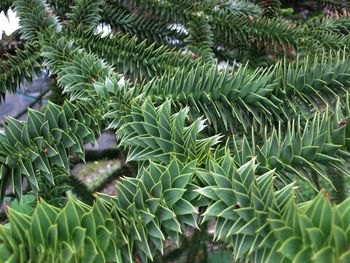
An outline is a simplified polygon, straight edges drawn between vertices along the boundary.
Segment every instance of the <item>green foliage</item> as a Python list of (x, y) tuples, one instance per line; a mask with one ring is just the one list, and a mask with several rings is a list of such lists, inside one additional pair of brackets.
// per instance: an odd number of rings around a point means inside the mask
[(94, 27), (98, 25), (99, 21), (101, 20), (100, 13), (100, 8), (104, 2), (103, 0), (96, 1), (96, 0), (87, 1), (85, 0), (79, 0), (75, 1), (75, 5), (72, 6), (70, 13), (67, 14), (68, 21), (70, 25), (76, 29), (81, 30), (85, 28), (89, 29)]
[(211, 48), (214, 42), (212, 37), (214, 37), (211, 26), (207, 18), (201, 13), (197, 13), (193, 18), (188, 24), (188, 37), (184, 40), (188, 45), (189, 49), (197, 56), (201, 56), (205, 61), (209, 59), (209, 61), (213, 59)]
[(249, 114), (253, 115), (256, 119), (260, 120), (260, 116), (267, 112), (266, 108), (278, 108), (274, 105), (272, 100), (267, 99), (272, 92), (276, 84), (272, 83), (268, 83), (272, 77), (271, 71), (264, 69), (259, 69), (252, 73), (246, 67), (242, 67), (237, 71), (233, 73), (224, 70), (219, 72), (215, 65), (196, 65), (179, 69), (174, 73), (172, 72), (166, 73), (160, 78), (146, 84), (143, 88), (143, 92), (147, 97), (151, 97), (155, 101), (163, 101), (167, 99), (172, 99), (175, 107), (179, 109), (186, 105), (190, 106), (189, 110), (192, 120), (204, 114), (213, 128), (217, 130), (238, 129), (239, 125), (245, 128), (250, 125), (247, 121)]
[(144, 161), (151, 160), (160, 163), (168, 163), (173, 156), (184, 162), (189, 159), (190, 160), (196, 159), (200, 161), (205, 158), (210, 148), (218, 142), (220, 136), (216, 136), (205, 138), (200, 138), (199, 133), (204, 129), (204, 121), (200, 119), (195, 120), (191, 125), (186, 127), (187, 110), (183, 109), (175, 114), (171, 114), (171, 101), (167, 101), (158, 107), (154, 107), (150, 100), (145, 100), (147, 101), (141, 104), (136, 102), (131, 104), (130, 111), (126, 112), (124, 116), (116, 115), (115, 118), (118, 122), (114, 128), (118, 128), (117, 137), (121, 139), (119, 145), (128, 148), (128, 154), (127, 161)]
[(278, 191), (273, 190), (273, 171), (268, 172), (256, 178), (255, 173), (255, 160), (250, 161), (236, 169), (230, 156), (226, 155), (220, 162), (211, 162), (209, 171), (202, 171), (197, 174), (206, 187), (197, 190), (214, 201), (204, 214), (204, 220), (216, 218), (215, 238), (228, 241), (234, 250), (234, 260), (253, 261), (257, 259), (262, 262), (317, 262), (322, 259), (328, 262), (347, 262), (349, 255), (347, 245), (350, 241), (348, 236), (349, 216), (349, 198), (340, 205), (332, 207), (327, 197), (322, 193), (312, 200), (304, 204), (296, 205), (293, 196), (293, 185), (289, 185)]
[(263, 15), (268, 17), (272, 17), (278, 15), (279, 11), (280, 13), (281, 1), (279, 0), (259, 0), (258, 3), (261, 7), (263, 11)]
[(349, 130), (349, 110), (345, 115), (338, 109), (335, 115), (325, 113), (321, 115), (317, 114), (314, 118), (309, 120), (304, 124), (300, 124), (300, 119), (295, 122), (289, 123), (287, 128), (282, 131), (280, 125), (278, 130), (274, 129), (269, 137), (265, 135), (262, 146), (254, 146), (254, 135), (252, 135), (251, 144), (245, 136), (240, 144), (234, 140), (232, 148), (235, 153), (235, 160), (240, 166), (255, 155), (259, 163), (257, 170), (261, 173), (268, 171), (271, 169), (276, 169), (276, 173), (280, 175), (280, 180), (288, 183), (292, 179), (290, 175), (293, 174), (302, 178), (311, 183), (316, 190), (318, 187), (318, 176), (325, 178), (330, 182), (325, 166), (334, 168), (341, 173), (347, 174), (346, 160), (349, 156), (348, 142)]
[[(333, 206), (322, 193), (308, 203), (297, 205), (293, 198), (293, 189), (291, 184), (278, 191), (274, 191), (272, 171), (256, 178), (254, 159), (248, 162), (237, 169), (232, 158), (228, 154), (219, 160), (211, 160), (208, 169), (195, 169), (195, 162), (191, 162), (184, 166), (179, 160), (173, 159), (166, 167), (152, 163), (138, 178), (126, 178), (117, 185), (119, 195), (117, 199), (106, 196), (97, 197), (96, 202), (92, 207), (71, 199), (62, 210), (51, 206), (44, 202), (40, 202), (31, 217), (10, 209), (9, 218), (11, 227), (0, 226), (0, 246), (2, 259), (10, 259), (16, 261), (27, 261), (31, 258), (39, 262), (55, 259), (59, 262), (66, 262), (67, 258), (74, 262), (110, 261), (119, 262), (132, 262), (132, 251), (136, 250), (143, 260), (147, 261), (146, 257), (151, 258), (156, 250), (163, 250), (162, 243), (166, 235), (178, 240), (178, 234), (182, 233), (181, 227), (188, 225), (198, 227), (195, 218), (196, 208), (192, 205), (199, 193), (210, 204), (202, 220), (216, 219), (215, 238), (225, 240), (232, 246), (236, 259), (257, 259), (271, 263), (282, 258), (286, 262), (290, 262), (294, 259), (299, 259), (307, 262), (324, 257), (331, 262), (347, 262), (349, 254), (345, 245), (350, 241), (347, 233), (349, 224), (349, 199), (337, 206)], [(201, 187), (191, 184), (194, 173), (205, 186)]]
[[(173, 159), (167, 167), (155, 164), (151, 164), (148, 169), (144, 170), (140, 179), (129, 178), (121, 181), (118, 185), (118, 191), (121, 198), (116, 199), (105, 196), (97, 197), (96, 202), (92, 207), (71, 199), (63, 209), (58, 209), (44, 202), (40, 202), (31, 217), (10, 209), (9, 219), (11, 223), (11, 229), (0, 226), (0, 241), (1, 255), (5, 260), (8, 253), (13, 253), (12, 260), (18, 261), (23, 260), (27, 261), (34, 258), (38, 263), (55, 258), (60, 262), (66, 262), (67, 258), (75, 262), (91, 262), (95, 260), (122, 262), (132, 262), (132, 252), (135, 248), (141, 256), (151, 258), (155, 250), (162, 251), (165, 234), (177, 239), (182, 232), (179, 222), (186, 225), (197, 227), (195, 215), (196, 211), (190, 202), (197, 194), (188, 194), (186, 188), (192, 188), (191, 182), (195, 161), (184, 166), (179, 160)], [(21, 242), (30, 245), (19, 249)], [(12, 220), (17, 221), (12, 225)], [(29, 232), (27, 226), (31, 226)]]
[(16, 199), (14, 200), (9, 204), (10, 208), (14, 210), (23, 214), (32, 215), (35, 207), (36, 207), (36, 198), (35, 196), (30, 194), (26, 194), (20, 199)]
[(349, 8), (349, 2), (346, 0), (318, 0), (318, 1), (322, 6), (330, 8), (337, 10), (341, 10), (343, 8)]
[[(347, 47), (348, 40), (347, 19), (319, 21), (301, 25), (278, 17), (280, 1), (259, 1), (259, 6), (242, 1), (137, 0), (127, 1), (103, 1), (77, 0), (70, 7), (66, 1), (17, 0), (14, 5), (20, 18), (21, 36), (26, 41), (23, 51), (19, 49), (0, 64), (0, 92), (15, 91), (19, 83), (32, 77), (34, 72), (45, 66), (57, 81), (56, 94), (61, 95), (61, 106), (52, 102), (39, 111), (29, 110), (26, 122), (9, 118), (0, 135), (0, 197), (4, 198), (9, 187), (19, 200), (7, 212), (9, 224), (0, 226), (0, 262), (116, 262), (151, 261), (164, 250), (164, 242), (170, 238), (178, 245), (186, 230), (204, 228), (209, 221), (215, 220), (214, 240), (228, 244), (236, 262), (349, 262), (350, 200), (347, 194), (343, 176), (348, 176), (350, 126), (348, 90), (350, 69)], [(84, 143), (95, 143), (95, 137), (105, 130), (116, 132), (118, 146), (127, 152), (127, 161), (134, 161), (138, 166), (137, 177), (122, 178), (116, 185), (117, 196), (94, 194), (80, 181), (70, 175), (71, 157), (84, 159)], [(319, 193), (308, 201), (300, 203), (294, 190), (300, 177)], [(236, 58), (245, 63), (248, 55), (256, 57), (252, 62), (225, 70), (217, 69), (221, 58), (227, 58), (232, 66)], [(341, 192), (333, 205), (328, 194), (319, 188), (326, 183)], [(114, 31), (105, 37), (95, 31), (100, 22), (110, 23)], [(40, 198), (34, 210), (29, 209), (24, 192), (28, 191)], [(276, 65), (265, 68), (251, 63), (268, 56)], [(68, 189), (77, 194), (75, 198), (65, 196)], [(180, 28), (175, 34), (174, 23)], [(24, 191), (25, 181), (30, 187)], [(54, 10), (62, 21), (58, 22)]]
[(11, 186), (13, 192), (19, 197), (22, 195), (22, 184), (25, 177), (33, 191), (37, 192), (39, 188), (36, 177), (39, 176), (54, 185), (54, 168), (58, 168), (61, 172), (65, 173), (69, 172), (69, 156), (74, 154), (80, 158), (84, 158), (83, 142), (95, 143), (95, 136), (90, 127), (96, 129), (98, 120), (94, 119), (87, 114), (84, 116), (78, 107), (67, 101), (63, 106), (58, 106), (50, 102), (43, 112), (33, 110), (29, 110), (28, 116), (28, 120), (24, 122), (9, 118), (5, 126), (4, 133), (0, 133), (1, 186), (1, 196), (2, 198), (7, 187)]
[(73, 262), (113, 261), (122, 262), (120, 253), (117, 249), (118, 244), (123, 242), (123, 235), (117, 227), (115, 221), (111, 219), (113, 211), (109, 211), (107, 203), (98, 198), (93, 208), (89, 206), (77, 201), (70, 200), (62, 210), (52, 206), (42, 201), (38, 205), (31, 217), (13, 210), (9, 213), (9, 218), (11, 222), (11, 229), (1, 226), (0, 238), (1, 240), (1, 261), (26, 262), (35, 259), (36, 262), (67, 262), (67, 260)]
[(39, 73), (42, 67), (42, 59), (38, 51), (38, 45), (29, 43), (24, 46), (23, 50), (17, 47), (15, 55), (8, 55), (6, 60), (0, 62), (0, 99), (4, 99), (6, 92), (14, 92), (18, 89), (19, 85), (25, 81), (25, 80), (29, 81)]
[(19, 24), (21, 29), (23, 39), (34, 39), (38, 38), (38, 34), (44, 32), (52, 27), (59, 31), (59, 25), (57, 22), (57, 18), (51, 13), (47, 12), (47, 6), (44, 0), (36, 1), (38, 0), (28, 0), (30, 1), (22, 0), (16, 0), (15, 2), (17, 15), (21, 17)]
[(216, 131), (227, 132), (228, 129), (236, 131), (241, 127), (247, 132), (252, 125), (263, 125), (272, 124), (278, 121), (287, 122), (297, 116), (309, 118), (311, 108), (322, 110), (328, 105), (332, 105), (339, 95), (344, 96), (348, 80), (349, 65), (344, 53), (340, 52), (330, 57), (326, 55), (312, 59), (306, 58), (302, 60), (298, 59), (293, 63), (282, 61), (272, 68), (259, 68), (253, 71), (247, 66), (242, 66), (236, 71), (231, 73), (225, 70), (219, 72), (215, 65), (192, 65), (179, 69), (175, 72), (166, 73), (160, 78), (150, 82), (143, 86), (143, 93), (150, 97), (155, 101), (163, 101), (171, 98), (175, 107), (179, 109), (186, 105), (190, 105), (190, 112), (192, 119), (204, 115), (208, 120), (210, 124)]
[(103, 21), (111, 25), (114, 30), (118, 30), (125, 34), (136, 35), (139, 40), (146, 39), (150, 42), (154, 42), (162, 44), (167, 44), (173, 39), (182, 39), (183, 37), (181, 33), (179, 33), (174, 29), (169, 28), (168, 24), (160, 21), (156, 21), (149, 17), (143, 16), (140, 14), (136, 14), (121, 5), (117, 3), (106, 3), (103, 7)]
[(92, 30), (81, 33), (74, 32), (68, 34), (73, 41), (78, 45), (84, 47), (87, 51), (92, 52), (105, 59), (119, 71), (128, 76), (135, 78), (151, 78), (162, 75), (166, 71), (168, 71), (178, 67), (184, 66), (190, 62), (189, 56), (183, 55), (181, 52), (173, 50), (165, 46), (156, 47), (154, 44), (150, 45), (145, 41), (140, 42), (135, 37), (131, 38), (126, 35), (119, 34), (113, 35), (109, 35), (102, 37), (102, 33), (97, 34)]

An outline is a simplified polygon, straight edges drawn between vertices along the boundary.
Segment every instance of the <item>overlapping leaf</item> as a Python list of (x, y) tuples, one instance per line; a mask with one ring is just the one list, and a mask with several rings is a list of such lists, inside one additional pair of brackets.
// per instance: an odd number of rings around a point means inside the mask
[(349, 258), (349, 207), (350, 198), (337, 206), (332, 206), (323, 192), (307, 204), (297, 205), (294, 200), (293, 185), (289, 185), (278, 191), (273, 190), (273, 177), (274, 171), (270, 171), (258, 177), (255, 174), (255, 163), (254, 159), (237, 168), (235, 167), (233, 159), (227, 154), (220, 162), (212, 161), (208, 171), (199, 170), (197, 174), (206, 187), (196, 190), (213, 201), (204, 214), (204, 220), (216, 218), (215, 238), (229, 242), (233, 250), (234, 259), (246, 262), (256, 261), (263, 262), (317, 262), (322, 259), (331, 262), (346, 262)]
[(93, 127), (96, 130), (98, 120), (83, 115), (79, 108), (68, 102), (61, 107), (50, 102), (43, 112), (33, 110), (29, 110), (27, 121), (19, 121), (9, 117), (3, 133), (0, 133), (0, 154), (1, 176), (1, 198), (3, 198), (7, 187), (11, 186), (14, 193), (20, 197), (23, 191), (22, 186), (24, 178), (28, 181), (31, 188), (37, 192), (39, 189), (37, 182), (38, 173), (50, 183), (54, 184), (52, 169), (56, 167), (60, 168), (64, 171), (69, 172), (69, 155), (75, 155), (83, 159), (84, 157), (83, 143), (95, 143), (95, 138), (94, 131), (89, 127)]
[(190, 125), (186, 125), (186, 122), (188, 109), (184, 109), (174, 114), (171, 111), (171, 101), (166, 101), (157, 108), (148, 98), (143, 104), (135, 100), (130, 106), (130, 111), (126, 111), (122, 116), (118, 115), (114, 116), (119, 121), (109, 127), (118, 127), (117, 136), (120, 140), (120, 146), (125, 146), (128, 150), (128, 160), (146, 161), (151, 160), (160, 163), (168, 164), (172, 155), (184, 162), (187, 160), (201, 160), (205, 159), (212, 146), (218, 143), (220, 136), (216, 136), (205, 138), (201, 138), (200, 133), (204, 127), (204, 120), (198, 119)]

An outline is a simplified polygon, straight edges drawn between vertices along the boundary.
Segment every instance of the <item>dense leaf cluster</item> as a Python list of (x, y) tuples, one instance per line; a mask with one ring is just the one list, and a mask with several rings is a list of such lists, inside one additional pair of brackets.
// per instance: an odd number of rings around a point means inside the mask
[[(350, 156), (350, 104), (348, 92), (350, 67), (347, 46), (349, 37), (348, 18), (316, 20), (312, 23), (299, 25), (279, 17), (280, 1), (257, 1), (258, 5), (240, 1), (135, 0), (131, 1), (108, 0), (104, 1), (77, 0), (71, 6), (65, 1), (17, 0), (13, 4), (20, 19), (21, 35), (26, 42), (24, 47), (0, 63), (0, 92), (15, 91), (18, 85), (45, 66), (57, 82), (58, 103), (51, 102), (39, 111), (29, 110), (26, 122), (8, 118), (0, 137), (0, 198), (4, 198), (8, 189), (20, 200), (26, 191), (32, 191), (39, 198), (33, 213), (29, 214), (10, 208), (8, 212), (8, 225), (0, 225), (0, 262), (132, 262), (137, 258), (145, 262), (152, 261), (157, 253), (164, 253), (164, 242), (169, 238), (179, 244), (180, 238), (189, 228), (200, 228), (204, 222), (215, 221), (214, 239), (229, 244), (236, 262), (350, 262), (350, 198), (332, 199), (320, 186), (326, 182), (338, 192), (339, 179), (349, 175), (347, 161)], [(95, 138), (104, 130), (115, 131), (119, 147), (127, 152), (127, 160), (138, 165), (137, 176), (122, 179), (116, 184), (117, 196), (97, 194), (82, 201), (64, 196), (66, 190), (83, 191), (85, 186), (70, 176), (70, 165), (72, 158), (84, 159), (84, 143), (95, 143)], [(296, 187), (301, 180), (320, 193), (302, 204), (299, 200)], [(234, 58), (243, 64), (252, 53), (257, 57), (273, 56), (272, 60), (264, 59), (264, 65), (276, 60), (275, 66), (256, 66), (257, 59), (243, 65), (234, 63)], [(108, 23), (113, 30), (105, 36), (95, 31), (100, 22)], [(227, 59), (231, 69), (220, 70), (217, 63)], [(0, 8), (5, 11), (12, 3), (8, 0)]]

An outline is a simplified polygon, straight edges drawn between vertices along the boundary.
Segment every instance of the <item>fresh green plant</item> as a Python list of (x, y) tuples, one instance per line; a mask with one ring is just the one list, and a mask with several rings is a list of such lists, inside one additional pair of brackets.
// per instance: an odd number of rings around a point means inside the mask
[[(348, 195), (350, 144), (350, 102), (348, 93), (350, 70), (348, 51), (349, 36), (348, 19), (295, 23), (279, 17), (281, 1), (257, 1), (258, 5), (242, 1), (134, 0), (130, 1), (108, 0), (77, 0), (69, 6), (68, 1), (17, 0), (0, 4), (2, 11), (13, 5), (19, 17), (24, 46), (0, 63), (0, 93), (13, 92), (23, 80), (30, 79), (43, 67), (48, 68), (55, 81), (52, 101), (40, 111), (29, 110), (26, 122), (8, 118), (0, 135), (0, 201), (10, 188), (18, 200), (7, 212), (8, 224), (0, 226), (0, 262), (150, 262), (164, 252), (164, 243), (168, 238), (179, 244), (188, 228), (206, 234), (208, 222), (215, 221), (214, 240), (228, 245), (235, 262), (350, 262), (350, 199)], [(126, 161), (137, 165), (136, 176), (123, 178), (116, 184), (117, 196), (93, 193), (80, 181), (70, 175), (72, 160), (85, 158), (84, 143), (92, 143), (106, 129), (115, 132), (119, 148), (127, 152)], [(300, 202), (296, 190), (300, 181), (318, 194)], [(111, 26), (112, 32), (104, 36), (95, 30), (102, 22)], [(39, 198), (34, 210), (28, 209), (28, 193)], [(220, 70), (218, 64), (225, 60), (231, 69)], [(189, 258), (199, 262), (202, 258), (192, 251)], [(67, 190), (74, 192), (76, 197), (66, 197)], [(321, 188), (325, 184), (330, 194)]]

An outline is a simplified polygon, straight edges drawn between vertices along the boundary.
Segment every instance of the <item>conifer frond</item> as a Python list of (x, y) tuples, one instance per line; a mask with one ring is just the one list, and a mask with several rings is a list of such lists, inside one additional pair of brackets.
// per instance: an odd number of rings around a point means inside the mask
[(333, 32), (346, 35), (350, 33), (350, 18), (342, 18), (336, 19), (328, 18), (324, 18), (322, 19), (317, 19), (313, 20), (308, 23), (309, 26), (315, 29)]
[(183, 34), (175, 29), (172, 29), (170, 25), (161, 21), (153, 20), (152, 18), (131, 12), (126, 8), (116, 3), (114, 5), (106, 3), (103, 8), (103, 21), (111, 25), (113, 29), (129, 35), (135, 35), (140, 40), (146, 39), (150, 42), (154, 42), (162, 44), (171, 44), (173, 39), (180, 40), (184, 38)]
[[(174, 159), (166, 166), (151, 164), (142, 174), (140, 178), (125, 178), (118, 185), (118, 197), (98, 196), (94, 205), (90, 206), (75, 200), (69, 200), (65, 207), (60, 209), (41, 201), (36, 208), (33, 215), (29, 216), (11, 209), (9, 213), (10, 227), (0, 226), (0, 256), (2, 260), (9, 258), (14, 261), (21, 259), (28, 261), (34, 258), (38, 262), (53, 260), (63, 262), (73, 258), (79, 262), (98, 260), (104, 261), (133, 262), (133, 252), (140, 256), (143, 262), (153, 259), (155, 251), (163, 252), (163, 242), (168, 235), (177, 242), (183, 226), (197, 227), (195, 215), (198, 213), (193, 204), (198, 197), (204, 198), (209, 206), (204, 215), (203, 220), (216, 219), (215, 238), (228, 242), (233, 250), (235, 259), (266, 262), (283, 259), (286, 263), (296, 259), (306, 262), (316, 258), (322, 259), (327, 258), (334, 262), (346, 262), (349, 256), (347, 245), (350, 241), (347, 233), (349, 223), (349, 198), (338, 205), (332, 205), (325, 194), (321, 193), (307, 204), (295, 204), (293, 185), (289, 185), (278, 191), (273, 188), (273, 171), (256, 178), (254, 159), (237, 168), (228, 153), (221, 161), (212, 160), (207, 170), (196, 168), (195, 161), (184, 165), (178, 160)], [(195, 175), (205, 187), (200, 187), (190, 182)]]
[(101, 17), (102, 5), (104, 4), (104, 0), (76, 0), (71, 8), (71, 12), (67, 14), (68, 22), (73, 29), (75, 30), (92, 29), (98, 25), (101, 21)]
[(15, 194), (19, 197), (23, 194), (22, 188), (23, 180), (26, 179), (31, 189), (37, 193), (40, 190), (37, 181), (38, 172), (48, 183), (54, 184), (53, 169), (58, 168), (63, 172), (69, 173), (69, 155), (75, 155), (82, 159), (84, 158), (83, 143), (95, 143), (95, 132), (99, 133), (98, 126), (99, 120), (90, 115), (85, 112), (81, 112), (78, 107), (66, 101), (62, 107), (51, 103), (47, 106), (43, 112), (33, 110), (29, 110), (27, 121), (19, 121), (12, 118), (8, 119), (3, 132), (0, 133), (1, 195), (1, 201), (4, 196), (5, 190), (10, 186)]
[(219, 1), (217, 6), (216, 4), (215, 8), (218, 10), (223, 10), (227, 9), (231, 12), (243, 15), (260, 16), (262, 15), (262, 11), (260, 6), (255, 4), (250, 1), (244, 0), (232, 0), (234, 1), (228, 0), (230, 1)]
[(29, 43), (24, 45), (23, 49), (21, 48), (17, 48), (15, 54), (12, 55), (8, 54), (6, 60), (0, 61), (0, 102), (5, 96), (6, 92), (15, 92), (25, 80), (29, 81), (37, 75), (41, 70), (43, 68), (42, 63), (42, 59), (38, 51), (39, 49), (38, 44), (33, 43)]
[[(271, 19), (236, 11), (225, 2), (221, 8), (220, 1), (156, 0), (106, 1), (110, 4), (122, 5), (131, 13), (147, 12), (163, 24), (178, 23), (188, 30), (187, 42), (190, 49), (198, 51), (199, 59), (192, 62), (189, 54), (182, 55), (163, 46), (158, 47), (119, 35), (113, 38), (103, 38), (90, 29), (104, 17), (95, 6), (82, 14), (69, 15), (74, 24), (97, 12), (102, 16), (88, 21), (76, 34), (68, 26), (61, 31), (61, 25), (43, 0), (16, 0), (15, 5), (20, 18), (21, 30), (28, 44), (40, 50), (40, 57), (54, 76), (67, 99), (60, 106), (50, 102), (41, 111), (29, 110), (26, 122), (9, 118), (0, 137), (0, 198), (9, 187), (21, 198), (24, 179), (35, 192), (42, 191), (38, 205), (31, 216), (9, 209), (9, 225), (0, 227), (0, 261), (23, 262), (133, 262), (136, 256), (143, 262), (152, 261), (157, 252), (164, 253), (164, 240), (171, 238), (177, 243), (188, 227), (199, 228), (198, 223), (215, 220), (214, 239), (228, 243), (236, 262), (349, 262), (350, 198), (335, 206), (323, 191), (306, 203), (297, 203), (293, 180), (297, 175), (319, 190), (318, 179), (328, 180), (327, 168), (335, 169), (340, 175), (349, 175), (347, 161), (350, 156), (349, 142), (350, 138), (349, 60), (346, 51), (318, 53), (312, 58), (303, 54), (294, 58), (292, 51), (301, 50), (317, 30), (338, 38), (319, 39), (316, 45), (339, 49), (349, 36), (344, 32), (291, 25), (281, 18)], [(62, 194), (69, 186), (80, 185), (79, 181), (65, 182), (69, 175), (69, 157), (84, 158), (84, 142), (94, 143), (96, 135), (109, 128), (116, 132), (119, 146), (124, 147), (130, 160), (138, 161), (140, 169), (136, 178), (123, 178), (117, 183), (117, 196), (95, 195), (93, 205), (90, 193), (81, 193), (88, 205), (72, 198), (61, 208), (49, 205), (47, 201), (61, 206), (65, 201)], [(245, 65), (231, 71), (219, 71), (212, 59), (219, 46), (227, 51), (244, 50), (244, 42), (251, 48), (288, 53), (288, 57), (273, 67), (252, 69)], [(142, 77), (144, 82), (122, 82), (120, 73)], [(217, 133), (221, 130), (234, 135), (233, 143)], [(201, 36), (194, 27), (202, 24), (208, 35)], [(236, 18), (237, 25), (224, 21), (225, 17)], [(214, 129), (206, 130), (203, 114)], [(263, 138), (255, 130), (256, 126), (266, 131)], [(78, 5), (93, 2), (81, 0), (71, 14), (79, 10)]]
[(33, 40), (38, 39), (39, 32), (40, 34), (51, 28), (56, 31), (60, 31), (60, 26), (57, 22), (57, 18), (52, 12), (49, 8), (44, 0), (15, 0), (15, 10), (18, 16), (22, 18), (19, 20), (20, 29), (23, 38)]
[(152, 17), (152, 16), (164, 21), (183, 24), (188, 20), (188, 15), (193, 11), (192, 7), (203, 8), (199, 4), (205, 5), (207, 1), (201, 1), (197, 0), (191, 1), (186, 0), (184, 1), (168, 1), (146, 0), (116, 0), (130, 10), (136, 10), (137, 12), (146, 13)]
[(212, 28), (209, 22), (207, 17), (203, 14), (199, 13), (191, 19), (193, 20), (188, 23), (187, 29), (188, 27), (188, 37), (184, 40), (188, 44), (188, 48), (193, 52), (195, 56), (199, 56), (205, 61), (212, 61), (213, 59), (212, 48), (214, 44), (214, 35), (212, 31)]
[(102, 33), (98, 34), (91, 30), (73, 34), (69, 33), (66, 35), (78, 45), (85, 48), (87, 51), (92, 52), (107, 60), (111, 65), (115, 67), (117, 71), (134, 78), (146, 78), (150, 79), (156, 76), (160, 76), (165, 71), (190, 64), (190, 56), (164, 46), (157, 46), (153, 44), (149, 44), (145, 41), (140, 42), (134, 37), (130, 38), (129, 36), (121, 34), (102, 36)]
[(344, 8), (349, 8), (349, 2), (346, 0), (317, 0), (321, 6), (331, 8), (335, 10), (340, 10)]
[(156, 79), (143, 86), (143, 92), (147, 97), (149, 96), (156, 102), (172, 99), (175, 108), (179, 109), (186, 105), (190, 106), (190, 115), (194, 118), (204, 115), (215, 130), (223, 132), (229, 130), (236, 131), (242, 128), (247, 131), (252, 124), (265, 125), (273, 124), (279, 121), (287, 122), (299, 115), (306, 117), (311, 116), (310, 109), (322, 110), (329, 105), (334, 105), (334, 100), (348, 92), (347, 86), (350, 69), (348, 59), (342, 51), (330, 57), (326, 54), (321, 57), (317, 56), (313, 59), (297, 59), (293, 64), (286, 61), (279, 63), (271, 69), (261, 68), (252, 71), (246, 66), (232, 73), (225, 71), (220, 72), (213, 66), (200, 64), (183, 68), (163, 74), (162, 78)]
[(219, 72), (215, 66), (207, 65), (197, 65), (179, 69), (174, 73), (172, 72), (166, 73), (159, 79), (154, 80), (143, 87), (145, 96), (149, 97), (156, 102), (172, 99), (175, 108), (180, 109), (185, 105), (190, 106), (189, 110), (192, 120), (203, 115), (209, 120), (210, 125), (217, 130), (223, 131), (229, 129), (232, 131), (237, 129), (249, 127), (249, 123), (247, 123), (248, 115), (252, 114), (258, 121), (265, 115), (270, 115), (269, 109), (277, 107), (274, 101), (269, 98), (276, 84), (271, 81), (272, 76), (271, 71), (262, 69), (258, 70), (254, 73), (250, 73), (248, 69), (243, 67), (233, 74), (226, 71)]
[(281, 1), (279, 0), (257, 0), (258, 3), (261, 7), (263, 11), (263, 15), (268, 17), (272, 17), (277, 16), (280, 12), (281, 5)]
[(50, 7), (60, 19), (61, 20), (67, 19), (66, 18), (67, 14), (69, 13), (71, 9), (72, 1), (70, 0), (51, 0), (47, 1)]
[(337, 242), (339, 235), (343, 237), (347, 230), (349, 221), (348, 212), (350, 198), (337, 206), (332, 206), (327, 195), (321, 193), (312, 200), (304, 204), (296, 204), (294, 197), (293, 184), (289, 185), (278, 191), (273, 191), (273, 170), (258, 177), (255, 174), (255, 159), (251, 160), (236, 169), (230, 156), (228, 154), (221, 162), (212, 162), (209, 171), (198, 172), (199, 177), (206, 187), (196, 190), (213, 201), (204, 214), (204, 220), (216, 219), (215, 239), (227, 241), (233, 250), (234, 260), (269, 262), (274, 262), (282, 260), (286, 262), (298, 261), (303, 262), (311, 262), (314, 258), (319, 260), (327, 258), (331, 262), (345, 262), (349, 254), (345, 244), (350, 243), (347, 236)]
[(294, 120), (288, 123), (287, 128), (282, 129), (281, 125), (275, 128), (269, 136), (265, 135), (261, 143), (255, 145), (256, 141), (254, 133), (249, 137), (244, 136), (242, 140), (238, 141), (234, 138), (232, 145), (235, 160), (239, 166), (243, 164), (252, 157), (256, 157), (258, 162), (257, 168), (257, 172), (261, 174), (274, 169), (280, 180), (286, 184), (291, 183), (295, 177), (299, 177), (309, 182), (317, 190), (319, 190), (319, 177), (323, 178), (331, 184), (326, 167), (333, 167), (338, 171), (342, 173), (347, 173), (346, 161), (349, 157), (350, 149), (347, 143), (347, 139), (350, 135), (349, 130), (349, 119), (350, 121), (349, 103), (347, 100), (346, 111), (342, 112), (339, 103), (334, 114), (327, 111), (321, 114), (316, 114), (312, 119), (308, 119), (304, 124), (300, 119)]
[(133, 102), (130, 106), (130, 112), (125, 112), (125, 116), (113, 116), (118, 120), (117, 129), (117, 136), (120, 140), (120, 146), (125, 146), (128, 150), (128, 160), (146, 161), (151, 160), (158, 163), (163, 163), (167, 164), (173, 156), (185, 163), (187, 159), (193, 160), (196, 159), (201, 160), (205, 158), (205, 154), (219, 141), (220, 136), (209, 137), (204, 139), (200, 137), (200, 133), (205, 127), (203, 120), (199, 119), (195, 120), (191, 125), (186, 126), (187, 113), (188, 109), (184, 109), (174, 114), (171, 113), (171, 102), (167, 101), (156, 108), (150, 100), (146, 100), (143, 104)]
[[(227, 10), (219, 11), (211, 11), (211, 24), (213, 28), (213, 32), (215, 33), (215, 40), (229, 47), (234, 48), (254, 46), (258, 48), (265, 47), (271, 48), (275, 50), (286, 50), (288, 47), (293, 48), (297, 47), (298, 40), (301, 35), (301, 31), (294, 25), (280, 18), (270, 19), (238, 14)], [(233, 23), (229, 21), (236, 21)]]

